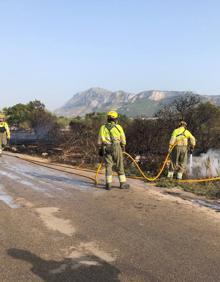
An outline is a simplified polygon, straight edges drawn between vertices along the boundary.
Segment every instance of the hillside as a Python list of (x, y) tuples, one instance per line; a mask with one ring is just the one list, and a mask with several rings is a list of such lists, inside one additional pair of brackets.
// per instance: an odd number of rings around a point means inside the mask
[[(171, 103), (175, 99), (185, 95), (189, 92), (181, 91), (163, 91), (155, 90), (145, 91), (135, 94), (129, 93), (124, 91), (120, 91), (112, 92), (108, 90), (101, 88), (95, 87), (97, 88), (91, 88), (85, 91), (77, 93), (63, 106), (55, 111), (55, 114), (61, 116), (75, 117), (76, 116), (83, 116), (88, 113), (95, 112), (104, 112), (108, 111), (112, 109), (117, 110), (120, 114), (125, 114), (132, 117), (141, 116), (152, 116), (163, 106)], [(200, 95), (202, 101), (209, 101), (220, 105), (220, 96)], [(193, 95), (199, 95), (194, 93), (190, 93)]]

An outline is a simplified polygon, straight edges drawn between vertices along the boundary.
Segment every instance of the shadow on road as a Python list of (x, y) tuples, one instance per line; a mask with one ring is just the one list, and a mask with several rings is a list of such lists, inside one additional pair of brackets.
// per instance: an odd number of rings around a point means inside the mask
[(72, 282), (70, 281), (77, 282), (120, 282), (118, 276), (120, 272), (117, 268), (93, 255), (89, 256), (82, 256), (75, 259), (70, 258), (66, 258), (62, 261), (49, 260), (45, 260), (30, 252), (25, 250), (12, 248), (7, 250), (7, 252), (11, 257), (31, 263), (32, 265), (31, 271), (45, 281), (50, 282), (62, 282)]

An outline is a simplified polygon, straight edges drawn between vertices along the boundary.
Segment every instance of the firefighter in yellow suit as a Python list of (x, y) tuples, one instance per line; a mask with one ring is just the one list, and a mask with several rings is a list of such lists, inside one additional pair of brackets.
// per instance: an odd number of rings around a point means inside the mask
[(106, 168), (106, 190), (110, 190), (112, 183), (112, 168), (114, 164), (115, 164), (119, 179), (120, 183), (120, 188), (125, 189), (129, 188), (129, 184), (126, 183), (126, 178), (124, 169), (123, 158), (123, 151), (125, 151), (126, 139), (122, 126), (118, 124), (118, 113), (114, 111), (110, 111), (107, 115), (107, 123), (101, 126), (98, 137), (99, 153), (100, 156), (104, 157), (105, 164)]
[(179, 127), (174, 130), (171, 136), (170, 142), (169, 145), (169, 150), (172, 150), (173, 146), (175, 146), (171, 154), (171, 161), (167, 177), (171, 179), (173, 178), (175, 171), (177, 174), (177, 179), (182, 179), (183, 173), (185, 172), (187, 163), (187, 152), (188, 140), (190, 140), (192, 150), (193, 150), (196, 144), (196, 142), (195, 138), (187, 128), (187, 124), (184, 120), (179, 123)]
[(9, 127), (7, 123), (6, 121), (5, 123), (5, 115), (1, 113), (0, 114), (0, 156), (2, 155), (3, 147), (8, 144), (7, 143), (10, 139), (10, 132)]

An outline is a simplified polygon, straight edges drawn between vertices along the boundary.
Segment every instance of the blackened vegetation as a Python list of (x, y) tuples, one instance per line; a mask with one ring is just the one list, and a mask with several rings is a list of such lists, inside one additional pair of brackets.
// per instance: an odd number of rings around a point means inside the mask
[[(119, 122), (124, 128), (127, 139), (126, 151), (139, 160), (139, 163), (143, 170), (154, 174), (159, 168), (167, 153), (170, 136), (173, 130), (177, 127), (180, 120), (184, 120), (188, 123), (188, 127), (195, 136), (197, 140), (196, 154), (207, 151), (210, 148), (220, 148), (219, 138), (220, 122), (220, 108), (210, 103), (200, 103), (199, 98), (194, 96), (187, 95), (175, 100), (168, 106), (166, 106), (157, 113), (155, 117), (151, 118), (143, 118), (131, 119), (121, 115)], [(92, 113), (86, 115), (85, 118), (76, 118), (71, 121), (70, 125), (70, 129), (66, 136), (65, 141), (61, 146), (64, 153), (59, 159), (61, 161), (70, 162), (77, 165), (82, 165), (94, 167), (100, 160), (97, 154), (97, 136), (101, 124), (105, 123), (106, 117), (104, 113)], [(130, 161), (126, 161), (130, 171), (138, 172), (130, 166)]]
[(92, 166), (98, 162), (99, 162), (99, 158), (97, 154), (97, 147), (98, 133), (100, 125), (106, 121), (106, 116), (102, 113), (93, 113), (85, 115), (85, 118), (76, 118), (71, 121), (69, 125), (69, 130), (66, 134), (65, 141), (61, 146), (63, 150), (63, 155), (59, 157), (59, 161), (62, 161), (74, 164), (75, 165), (81, 165)]
[[(127, 139), (126, 151), (137, 158), (142, 169), (146, 172), (154, 174), (159, 168), (167, 153), (169, 140), (173, 129), (177, 127), (180, 120), (185, 120), (188, 124), (189, 129), (197, 139), (197, 144), (195, 154), (206, 152), (209, 148), (216, 149), (220, 148), (220, 108), (217, 106), (208, 102), (202, 104), (197, 96), (188, 94), (175, 100), (171, 104), (164, 106), (153, 118), (140, 118), (132, 119), (122, 115), (119, 120), (120, 124), (124, 127)], [(20, 129), (31, 132), (33, 139), (30, 143), (27, 137), (25, 140), (18, 140), (12, 138), (12, 145), (16, 144), (26, 148), (31, 147), (32, 152), (40, 154), (46, 152), (55, 160), (76, 165), (95, 167), (100, 160), (97, 153), (97, 138), (100, 125), (106, 122), (106, 113), (94, 113), (88, 114), (83, 118), (79, 117), (75, 118), (70, 121), (64, 121), (62, 117), (58, 118), (45, 110), (45, 106), (38, 101), (34, 101), (25, 106), (20, 104), (4, 110), (9, 117), (8, 121), (11, 125), (15, 125)], [(126, 165), (129, 169), (128, 173), (137, 173), (136, 169), (130, 165), (131, 161), (125, 161)]]

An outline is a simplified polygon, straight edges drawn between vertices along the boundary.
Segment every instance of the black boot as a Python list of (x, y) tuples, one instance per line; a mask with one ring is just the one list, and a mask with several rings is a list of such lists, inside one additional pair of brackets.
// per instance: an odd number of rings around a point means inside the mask
[(120, 189), (127, 189), (131, 186), (129, 184), (125, 182), (121, 182), (120, 185)]
[(104, 189), (108, 190), (111, 190), (111, 183), (106, 183), (106, 188)]

